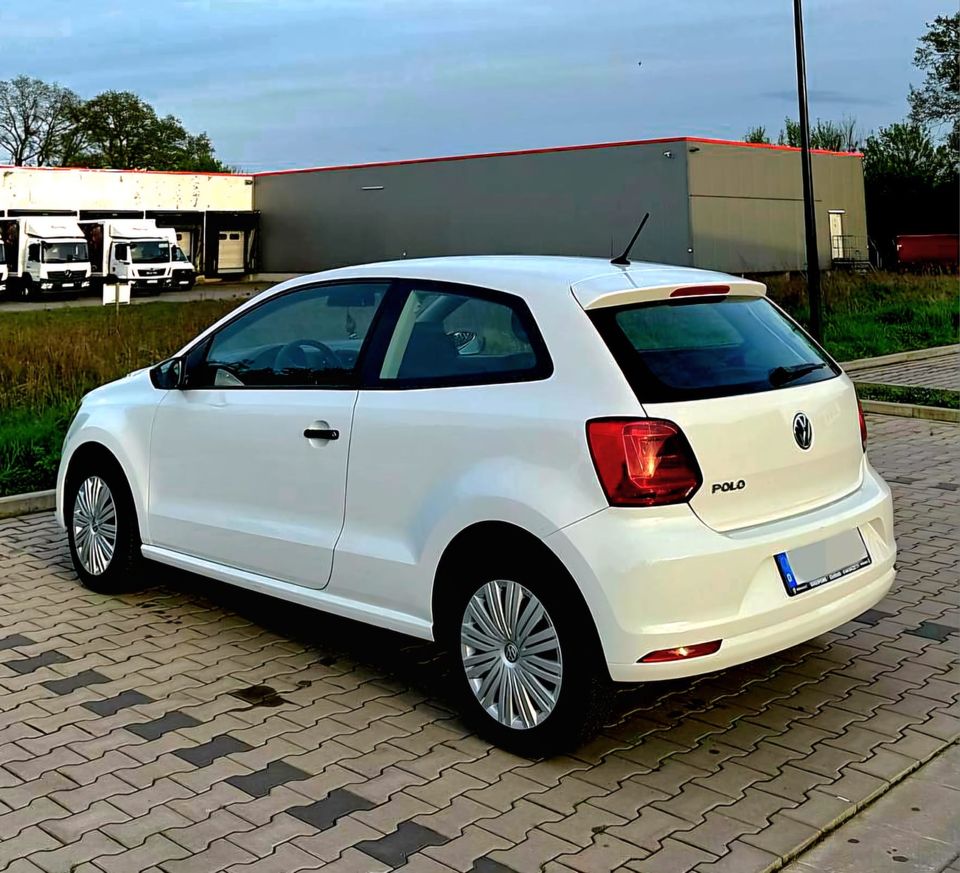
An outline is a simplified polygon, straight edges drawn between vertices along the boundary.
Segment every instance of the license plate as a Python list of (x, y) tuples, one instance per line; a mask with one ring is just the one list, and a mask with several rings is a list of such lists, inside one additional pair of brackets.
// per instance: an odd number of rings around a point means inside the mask
[(70, 282), (72, 283), (63, 283), (62, 287), (67, 288), (72, 288), (74, 287), (74, 283)]
[(159, 281), (156, 279), (148, 279), (147, 282), (149, 284), (155, 284)]
[(871, 564), (871, 559), (859, 530), (855, 528), (827, 539), (775, 555), (775, 559), (788, 596), (794, 596), (844, 577)]

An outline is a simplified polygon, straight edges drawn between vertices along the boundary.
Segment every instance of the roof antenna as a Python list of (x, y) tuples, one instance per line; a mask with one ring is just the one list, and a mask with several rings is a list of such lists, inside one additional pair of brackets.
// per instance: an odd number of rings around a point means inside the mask
[(618, 257), (611, 259), (610, 263), (614, 265), (623, 266), (629, 266), (631, 262), (629, 261), (628, 256), (631, 250), (650, 216), (648, 211), (643, 217), (636, 231), (628, 244), (622, 254)]

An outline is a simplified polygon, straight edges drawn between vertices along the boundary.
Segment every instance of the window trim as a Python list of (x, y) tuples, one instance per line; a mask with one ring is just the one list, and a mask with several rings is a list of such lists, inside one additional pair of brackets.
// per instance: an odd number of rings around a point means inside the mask
[[(553, 362), (538, 325), (525, 300), (516, 294), (468, 284), (432, 279), (399, 278), (394, 280), (392, 299), (380, 305), (385, 317), (377, 322), (375, 334), (372, 324), (370, 335), (375, 336), (363, 365), (360, 386), (362, 390), (408, 390), (506, 384), (540, 381), (550, 378), (554, 371)], [(415, 291), (431, 291), (474, 298), (508, 306), (516, 313), (526, 333), (535, 356), (536, 365), (528, 370), (427, 377), (382, 379), (380, 374), (386, 352), (401, 313), (410, 295)]]
[[(183, 390), (192, 391), (277, 391), (356, 390), (361, 388), (368, 355), (395, 290), (396, 280), (389, 277), (375, 277), (353, 277), (305, 283), (268, 296), (251, 306), (240, 311), (189, 347), (182, 356), (186, 363)], [(211, 345), (218, 335), (241, 319), (282, 298), (319, 288), (336, 287), (354, 284), (368, 285), (381, 284), (385, 286), (384, 295), (372, 319), (367, 333), (362, 342), (354, 369), (330, 384), (304, 385), (190, 385), (190, 374), (204, 365)]]

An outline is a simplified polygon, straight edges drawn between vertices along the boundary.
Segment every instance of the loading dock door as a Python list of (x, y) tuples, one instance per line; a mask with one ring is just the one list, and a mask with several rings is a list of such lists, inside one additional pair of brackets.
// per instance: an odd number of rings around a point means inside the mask
[(177, 244), (188, 259), (193, 261), (193, 235), (191, 231), (179, 230), (176, 233)]
[(218, 273), (244, 273), (245, 267), (244, 232), (231, 230), (219, 232), (218, 257)]

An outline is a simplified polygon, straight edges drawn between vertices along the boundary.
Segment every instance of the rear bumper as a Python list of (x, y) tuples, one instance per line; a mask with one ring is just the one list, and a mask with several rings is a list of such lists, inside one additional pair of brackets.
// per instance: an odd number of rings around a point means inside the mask
[[(893, 583), (895, 551), (890, 490), (865, 460), (861, 485), (855, 492), (825, 507), (787, 519), (721, 534), (704, 525), (686, 505), (662, 510), (606, 509), (559, 531), (546, 540), (580, 585), (597, 627), (610, 675), (615, 681), (636, 682), (696, 675), (721, 669), (771, 654), (813, 638), (851, 619), (881, 600)], [(871, 566), (797, 596), (788, 597), (774, 560), (775, 554), (825, 539), (856, 526), (861, 531), (871, 557)], [(715, 654), (679, 661), (641, 664), (637, 662), (650, 652), (721, 639), (722, 644)]]

